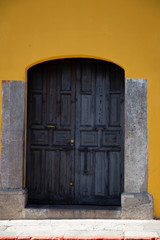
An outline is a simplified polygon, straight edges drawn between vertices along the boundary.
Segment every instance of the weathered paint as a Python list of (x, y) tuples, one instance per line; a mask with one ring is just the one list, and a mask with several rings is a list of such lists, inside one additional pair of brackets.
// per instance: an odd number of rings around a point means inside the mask
[[(0, 30), (1, 34), (0, 43), (1, 48), (0, 69), (0, 80), (21, 80), (26, 81), (26, 74), (29, 67), (35, 64), (46, 60), (67, 57), (91, 57), (109, 60), (118, 64), (124, 68), (127, 78), (144, 78), (148, 79), (148, 119), (149, 141), (149, 192), (153, 193), (155, 210), (155, 216), (160, 218), (160, 167), (159, 162), (160, 156), (159, 145), (160, 125), (160, 100), (159, 98), (160, 84), (159, 78), (160, 74), (159, 62), (160, 54), (160, 44), (159, 46), (160, 32), (159, 28), (160, 22), (160, 18), (159, 14), (160, 8), (160, 1), (156, 0), (129, 0), (115, 0), (111, 1), (101, 0), (97, 1), (87, 0), (63, 0), (59, 1), (47, 0), (26, 0), (22, 1), (18, 0), (0, 0)], [(0, 98), (1, 96), (1, 81), (0, 83)], [(0, 127), (1, 125), (1, 116), (0, 118)]]

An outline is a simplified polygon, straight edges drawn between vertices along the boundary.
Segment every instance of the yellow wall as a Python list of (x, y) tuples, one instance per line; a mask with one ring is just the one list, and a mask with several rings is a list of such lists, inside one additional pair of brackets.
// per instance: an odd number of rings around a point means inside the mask
[(72, 57), (76, 56), (93, 57), (112, 61), (120, 65), (125, 69), (126, 77), (137, 78), (148, 78), (148, 117), (149, 121), (148, 125), (149, 129), (149, 191), (154, 195), (155, 216), (160, 218), (160, 145), (159, 141), (160, 137), (160, 40), (160, 0), (0, 0), (0, 80), (26, 80), (26, 69), (30, 66), (38, 62), (48, 59), (63, 57)]

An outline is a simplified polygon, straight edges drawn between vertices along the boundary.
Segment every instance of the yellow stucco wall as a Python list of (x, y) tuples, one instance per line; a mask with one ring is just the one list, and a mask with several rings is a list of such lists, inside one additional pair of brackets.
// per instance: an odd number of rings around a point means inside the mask
[(126, 77), (137, 78), (148, 78), (148, 106), (149, 150), (149, 191), (154, 195), (155, 216), (160, 218), (160, 123), (160, 23), (160, 0), (59, 0), (0, 0), (0, 80), (22, 80), (26, 81), (26, 72), (27, 68), (36, 63), (49, 59), (64, 57), (92, 57), (109, 60), (118, 64), (125, 69)]

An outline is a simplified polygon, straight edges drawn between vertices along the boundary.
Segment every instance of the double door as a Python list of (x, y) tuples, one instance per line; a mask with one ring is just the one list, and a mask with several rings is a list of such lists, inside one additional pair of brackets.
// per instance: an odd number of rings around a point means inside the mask
[(66, 59), (46, 62), (32, 67), (28, 72), (28, 105), (27, 140), (27, 185), (29, 196), (29, 203), (52, 204), (66, 204), (119, 205), (121, 192), (123, 191), (123, 127), (124, 79), (123, 70), (117, 66), (107, 62), (89, 59)]

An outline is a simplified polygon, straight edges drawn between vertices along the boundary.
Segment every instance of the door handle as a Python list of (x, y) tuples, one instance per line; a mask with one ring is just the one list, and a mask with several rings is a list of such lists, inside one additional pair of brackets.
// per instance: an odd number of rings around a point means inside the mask
[(71, 139), (70, 142), (70, 146), (74, 146), (74, 139)]
[(56, 129), (56, 126), (54, 125), (47, 125), (44, 127), (49, 128)]
[(70, 181), (70, 186), (73, 187), (74, 185), (72, 181)]

